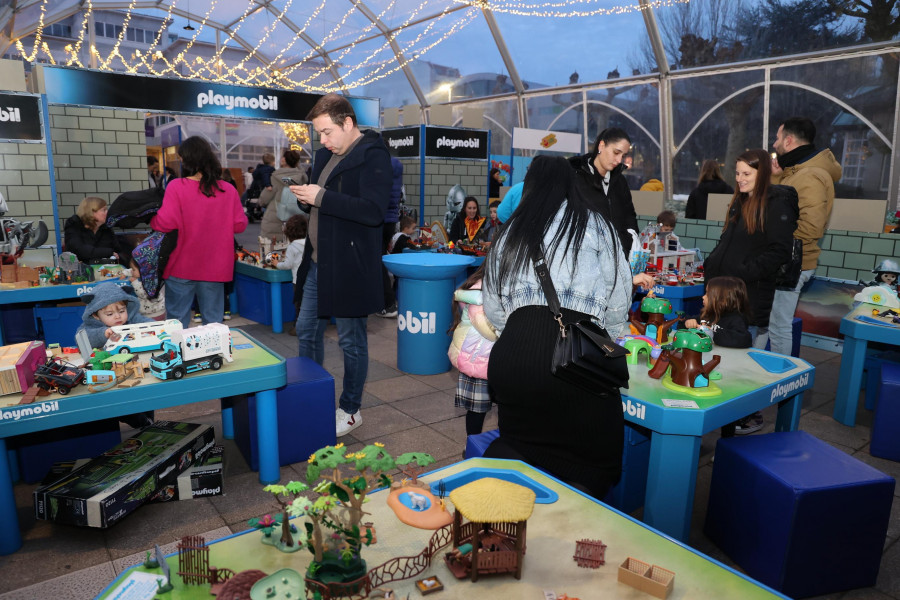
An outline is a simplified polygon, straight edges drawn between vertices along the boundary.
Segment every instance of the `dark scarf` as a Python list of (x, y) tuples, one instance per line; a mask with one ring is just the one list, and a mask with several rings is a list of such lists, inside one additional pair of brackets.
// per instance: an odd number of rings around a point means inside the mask
[(814, 154), (816, 150), (813, 144), (807, 144), (798, 147), (777, 157), (778, 165), (783, 169), (785, 169), (795, 165), (803, 161)]

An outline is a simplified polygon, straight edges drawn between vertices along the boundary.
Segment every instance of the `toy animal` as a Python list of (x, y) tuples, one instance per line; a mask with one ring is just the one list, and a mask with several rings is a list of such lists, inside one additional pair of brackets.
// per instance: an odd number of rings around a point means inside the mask
[(428, 506), (428, 500), (426, 496), (413, 492), (409, 492), (408, 495), (412, 508), (416, 510), (427, 510)]

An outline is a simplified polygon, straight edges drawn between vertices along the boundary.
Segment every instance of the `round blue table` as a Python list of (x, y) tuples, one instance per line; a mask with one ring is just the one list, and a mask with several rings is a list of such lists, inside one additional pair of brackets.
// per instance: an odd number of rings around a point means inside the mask
[(446, 372), (451, 368), (447, 353), (451, 337), (447, 332), (452, 322), (451, 304), (457, 278), (471, 265), (475, 257), (461, 255), (422, 252), (387, 255), (382, 258), (387, 269), (398, 278), (398, 368), (402, 371), (413, 374), (428, 375)]

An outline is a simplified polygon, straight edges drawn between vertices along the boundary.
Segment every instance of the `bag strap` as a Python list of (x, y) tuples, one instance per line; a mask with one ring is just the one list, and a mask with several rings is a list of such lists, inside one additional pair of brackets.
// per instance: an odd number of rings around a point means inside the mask
[(547, 266), (544, 251), (535, 249), (531, 256), (535, 271), (548, 304), (549, 309), (560, 326), (560, 335), (565, 338), (565, 326), (562, 319), (561, 306)]

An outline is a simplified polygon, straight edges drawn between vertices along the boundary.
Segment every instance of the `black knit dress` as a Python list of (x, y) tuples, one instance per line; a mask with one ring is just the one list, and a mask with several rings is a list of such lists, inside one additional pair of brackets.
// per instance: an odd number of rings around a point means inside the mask
[[(621, 472), (624, 424), (620, 393), (589, 393), (554, 376), (550, 373), (551, 358), (559, 328), (547, 306), (524, 306), (511, 314), (501, 335), (492, 348), (488, 370), (488, 379), (498, 407), (499, 427), (502, 434), (486, 451), (485, 456), (495, 458), (516, 458), (540, 469), (569, 484), (601, 500), (618, 480)], [(582, 314), (562, 308), (565, 321), (588, 317)]]

